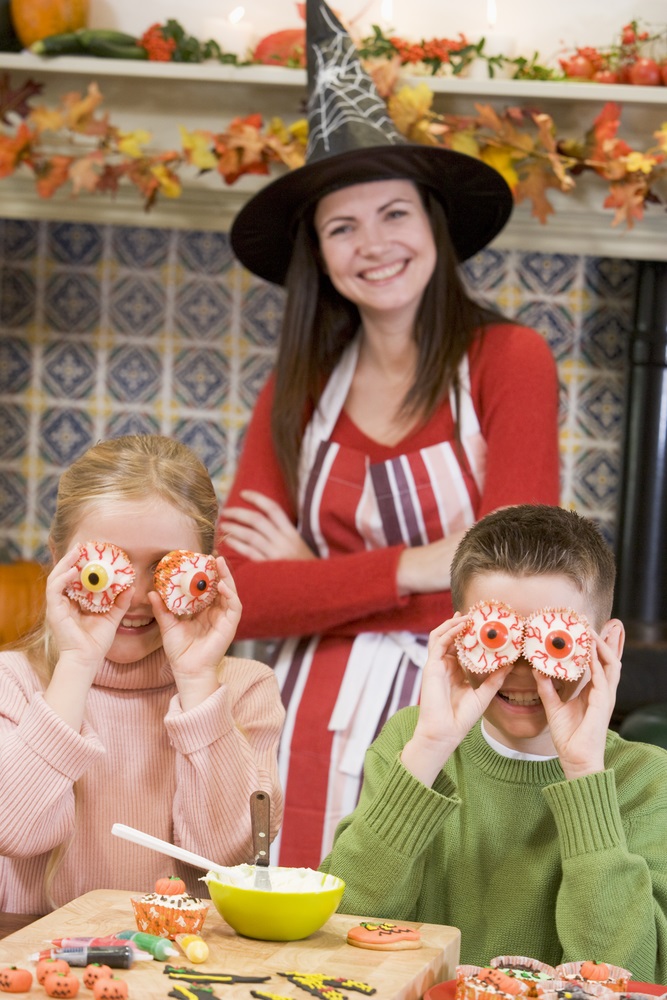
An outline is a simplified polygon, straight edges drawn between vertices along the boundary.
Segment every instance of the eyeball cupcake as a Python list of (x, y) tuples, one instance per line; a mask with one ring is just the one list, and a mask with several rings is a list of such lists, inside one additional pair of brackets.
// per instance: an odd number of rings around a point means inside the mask
[(80, 554), (74, 566), (79, 570), (79, 578), (65, 588), (66, 595), (79, 603), (82, 608), (90, 612), (103, 613), (110, 610), (119, 594), (132, 585), (135, 580), (135, 572), (128, 556), (122, 549), (112, 543), (89, 541), (79, 545)]
[(154, 585), (170, 612), (178, 616), (195, 615), (201, 612), (215, 600), (219, 576), (214, 556), (183, 550), (175, 550), (166, 554), (159, 562), (154, 575)]
[(592, 651), (592, 638), (586, 618), (569, 609), (555, 609), (547, 608), (532, 616), (525, 622), (523, 649), (524, 656), (534, 668), (550, 677), (571, 681), (578, 680), (591, 663)]
[(495, 601), (479, 602), (471, 608), (466, 619), (466, 627), (455, 636), (455, 645), (460, 663), (472, 672), (481, 674), (488, 673), (516, 660), (521, 653), (523, 638), (523, 619), (504, 603)]

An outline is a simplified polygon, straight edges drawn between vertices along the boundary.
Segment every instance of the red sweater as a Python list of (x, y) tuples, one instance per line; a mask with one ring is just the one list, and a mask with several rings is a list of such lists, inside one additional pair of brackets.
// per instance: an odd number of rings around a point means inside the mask
[[(230, 549), (220, 540), (219, 551), (229, 563), (244, 607), (237, 638), (269, 638), (332, 632), (349, 634), (400, 629), (426, 634), (452, 611), (450, 592), (399, 596), (396, 581), (397, 564), (404, 545), (304, 561), (284, 560), (252, 562)], [(558, 405), (558, 381), (555, 363), (545, 339), (534, 330), (510, 323), (489, 327), (485, 336), (475, 342), (470, 352), (471, 388), (473, 403), (488, 450), (485, 484), (476, 517), (506, 505), (529, 502), (559, 503)], [(296, 524), (296, 514), (274, 451), (271, 434), (271, 413), (275, 381), (271, 377), (260, 395), (249, 424), (237, 474), (227, 501), (229, 506), (247, 506), (239, 494), (246, 489), (260, 491), (280, 504)], [(454, 423), (448, 399), (430, 419), (390, 448), (367, 437), (342, 412), (333, 433), (332, 440), (366, 453), (371, 462), (383, 461), (454, 437)]]

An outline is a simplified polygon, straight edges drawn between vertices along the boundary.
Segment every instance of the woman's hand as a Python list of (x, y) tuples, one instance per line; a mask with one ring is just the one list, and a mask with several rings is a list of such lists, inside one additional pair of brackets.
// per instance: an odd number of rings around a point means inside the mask
[(406, 548), (401, 554), (398, 565), (397, 578), (398, 589), (400, 594), (431, 593), (449, 589), (451, 585), (451, 563), (458, 544), (465, 532), (459, 531), (437, 541), (425, 545)]
[(513, 664), (509, 664), (483, 677), (477, 687), (471, 684), (457, 657), (454, 640), (465, 624), (465, 617), (458, 613), (430, 632), (427, 661), (424, 668), (418, 720), (412, 739), (406, 744), (401, 756), (404, 765), (421, 781), (430, 787), (449, 757), (480, 718), (503, 683)]
[(241, 494), (242, 498), (256, 509), (229, 507), (223, 509), (220, 527), (227, 545), (252, 561), (277, 560), (283, 559), (292, 560), (315, 559), (315, 555), (302, 538), (295, 526), (289, 519), (282, 508), (274, 500), (259, 492), (245, 489)]
[(164, 651), (169, 661), (179, 692), (182, 708), (186, 710), (201, 702), (220, 686), (218, 672), (220, 665), (234, 638), (241, 615), (242, 608), (231, 573), (223, 557), (216, 557), (216, 563), (219, 573), (216, 600), (197, 615), (179, 617), (169, 612), (158, 593), (152, 590), (148, 596), (162, 635)]
[(565, 775), (568, 780), (604, 770), (604, 756), (607, 732), (615, 702), (617, 687), (620, 679), (621, 661), (614, 648), (615, 642), (609, 643), (593, 631), (594, 646), (589, 677), (585, 675), (566, 700), (562, 698), (550, 678), (536, 670), (533, 671), (537, 685), (537, 690), (545, 710), (552, 739)]

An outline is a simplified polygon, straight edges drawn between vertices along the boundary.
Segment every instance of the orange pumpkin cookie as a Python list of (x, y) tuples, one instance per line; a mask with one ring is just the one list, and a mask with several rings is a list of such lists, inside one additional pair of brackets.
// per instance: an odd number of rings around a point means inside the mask
[(572, 610), (566, 609), (546, 608), (527, 619), (524, 628), (523, 654), (534, 668), (550, 677), (571, 681), (579, 679), (591, 662), (592, 638), (587, 620)]
[(466, 627), (455, 636), (455, 645), (460, 663), (469, 670), (475, 673), (489, 673), (508, 663), (514, 662), (521, 654), (523, 638), (523, 619), (504, 603), (492, 600), (480, 602), (470, 608), (466, 621)]
[(79, 545), (80, 553), (75, 565), (79, 572), (79, 578), (64, 589), (67, 596), (79, 603), (84, 610), (99, 613), (109, 612), (119, 594), (135, 583), (135, 571), (126, 553), (117, 546), (111, 543), (88, 541)]
[(196, 615), (210, 605), (215, 599), (219, 577), (214, 556), (183, 550), (176, 550), (166, 554), (159, 562), (154, 577), (154, 585), (170, 612), (178, 616)]
[(31, 988), (33, 977), (32, 973), (26, 969), (13, 966), (8, 966), (0, 970), (0, 991), (11, 993), (17, 993), (28, 992)]
[(347, 934), (347, 943), (356, 947), (374, 950), (400, 950), (421, 948), (420, 934), (418, 930), (408, 927), (401, 927), (395, 924), (387, 922), (377, 923), (364, 922), (351, 928)]

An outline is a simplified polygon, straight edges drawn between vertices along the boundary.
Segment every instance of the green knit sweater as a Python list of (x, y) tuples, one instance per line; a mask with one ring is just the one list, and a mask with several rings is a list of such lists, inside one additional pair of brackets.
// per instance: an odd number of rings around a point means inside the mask
[(483, 965), (496, 955), (526, 955), (553, 964), (588, 959), (606, 961), (630, 969), (635, 980), (667, 984), (667, 750), (624, 740), (610, 731), (606, 746), (606, 771), (567, 782), (558, 760), (521, 761), (501, 756), (487, 744), (477, 723), (429, 789), (402, 766), (400, 752), (414, 732), (419, 709), (407, 708), (392, 717), (366, 755), (363, 787), (357, 809), (338, 826), (334, 847), (320, 867), (345, 879), (346, 889), (339, 911), (393, 920), (402, 919), (451, 925), (461, 929), (461, 962)]

